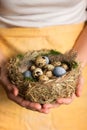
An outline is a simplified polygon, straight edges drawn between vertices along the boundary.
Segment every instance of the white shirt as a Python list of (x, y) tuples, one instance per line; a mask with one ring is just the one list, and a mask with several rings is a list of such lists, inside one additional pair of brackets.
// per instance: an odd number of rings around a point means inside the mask
[(87, 4), (87, 0), (42, 0), (44, 1), (40, 0), (0, 0), (0, 27), (11, 26), (29, 27), (42, 27), (54, 25), (61, 25), (70, 24), (74, 24), (86, 21), (87, 17), (87, 13), (86, 8)]

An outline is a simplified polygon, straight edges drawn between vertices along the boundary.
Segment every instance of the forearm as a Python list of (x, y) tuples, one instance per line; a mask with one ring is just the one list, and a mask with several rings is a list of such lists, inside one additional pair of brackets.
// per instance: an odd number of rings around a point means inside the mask
[(85, 27), (78, 38), (72, 49), (72, 50), (77, 51), (77, 61), (78, 59), (81, 63), (82, 67), (84, 67), (87, 63), (87, 24)]
[(0, 48), (0, 83), (1, 81), (1, 76), (2, 66), (5, 66), (6, 58), (4, 55), (2, 50)]
[(2, 50), (0, 48), (0, 67), (2, 63), (6, 61), (6, 59), (5, 55), (4, 55)]

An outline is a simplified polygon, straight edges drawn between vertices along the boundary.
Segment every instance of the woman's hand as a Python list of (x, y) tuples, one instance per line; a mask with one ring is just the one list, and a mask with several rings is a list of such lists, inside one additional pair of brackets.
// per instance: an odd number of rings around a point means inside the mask
[(18, 96), (19, 91), (18, 91), (17, 87), (10, 83), (7, 77), (7, 75), (5, 67), (6, 66), (2, 67), (1, 72), (1, 80), (4, 86), (4, 88), (7, 94), (8, 98), (15, 102), (23, 107), (24, 107), (31, 110), (36, 111), (43, 113), (49, 113), (50, 109), (53, 108), (58, 107), (63, 104), (69, 104), (73, 101), (76, 96), (78, 97), (80, 96), (82, 91), (83, 85), (84, 84), (82, 75), (79, 76), (78, 85), (77, 83), (76, 93), (71, 96), (73, 97), (69, 98), (60, 98), (60, 99), (58, 98), (55, 104), (48, 104), (40, 105), (39, 103), (35, 103), (24, 100), (22, 97)]
[(27, 101), (22, 98), (18, 95), (19, 91), (18, 91), (17, 87), (10, 83), (7, 77), (6, 68), (5, 70), (5, 66), (6, 60), (5, 63), (4, 61), (2, 65), (1, 63), (0, 76), (0, 80), (3, 85), (9, 99), (10, 99), (15, 102), (21, 106), (31, 110), (37, 111), (43, 113), (49, 113), (50, 109), (53, 108), (58, 107), (62, 104), (70, 104), (77, 95), (78, 98), (81, 94), (84, 81), (83, 83), (83, 77), (81, 76), (79, 76), (79, 78), (77, 86), (76, 93), (74, 94), (73, 95), (71, 98), (60, 98), (60, 99), (58, 98), (55, 104), (48, 104), (40, 105), (39, 103), (35, 103)]
[(70, 104), (75, 98), (76, 97), (80, 97), (82, 92), (82, 90), (84, 83), (83, 77), (84, 76), (80, 75), (78, 80), (78, 84), (77, 85), (75, 94), (71, 95), (73, 96), (69, 98), (58, 98), (55, 104), (46, 104), (42, 107), (45, 108), (46, 110), (46, 108), (50, 109), (56, 107), (57, 107), (63, 104)]
[(1, 67), (0, 72), (0, 81), (2, 84), (6, 92), (8, 98), (13, 101), (15, 102), (21, 106), (31, 110), (36, 111), (47, 114), (48, 112), (49, 114), (49, 109), (48, 108), (44, 108), (43, 106), (38, 103), (34, 103), (23, 99), (23, 98), (18, 95), (19, 92), (17, 87), (9, 82), (9, 80), (8, 80), (5, 68), (5, 66), (3, 67)]
[(37, 111), (43, 113), (48, 113), (49, 112), (48, 108), (43, 108), (42, 105), (38, 104), (40, 103), (35, 103), (27, 101), (22, 98), (18, 95), (19, 93), (18, 88), (14, 85), (10, 83), (7, 77), (6, 67), (5, 66), (6, 62), (6, 58), (5, 57), (1, 52), (0, 50), (0, 82), (4, 88), (6, 92), (8, 98), (13, 101), (20, 105), (21, 106), (31, 110)]
[(15, 102), (23, 107), (24, 107), (28, 109), (35, 110), (39, 111), (41, 109), (41, 105), (37, 103), (33, 103), (25, 100), (19, 96), (18, 95), (19, 91), (18, 91), (17, 87), (10, 83), (7, 77), (5, 66), (3, 66), (2, 68), (1, 66), (0, 79), (1, 83), (2, 83), (7, 94), (7, 97)]
[(53, 108), (58, 107), (63, 104), (69, 104), (73, 101), (76, 96), (79, 97), (81, 94), (84, 82), (83, 79), (82, 75), (79, 76), (78, 85), (77, 83), (76, 93), (74, 94), (73, 95), (71, 98), (58, 98), (55, 104), (48, 104), (40, 105), (39, 103), (35, 103), (28, 101), (24, 100), (23, 98), (18, 95), (19, 92), (17, 87), (9, 82), (8, 78), (7, 77), (7, 73), (5, 67), (5, 65), (2, 65), (1, 69), (0, 67), (0, 80), (3, 85), (4, 88), (7, 94), (7, 97), (11, 100), (15, 102), (21, 106), (31, 110), (36, 111), (47, 114), (48, 112), (49, 114), (50, 109)]
[(82, 92), (82, 90), (84, 83), (83, 77), (84, 76), (80, 75), (78, 81), (75, 94), (73, 94), (71, 98), (62, 98), (57, 100), (58, 103), (69, 104), (73, 101), (75, 97), (80, 97)]

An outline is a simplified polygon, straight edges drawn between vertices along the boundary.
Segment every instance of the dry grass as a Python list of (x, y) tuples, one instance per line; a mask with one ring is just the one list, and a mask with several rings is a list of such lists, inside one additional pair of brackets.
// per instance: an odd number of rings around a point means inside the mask
[[(69, 54), (62, 54), (54, 50), (40, 50), (38, 51), (28, 51), (26, 54), (17, 56), (13, 58), (11, 58), (7, 65), (8, 75), (8, 77), (11, 83), (15, 84), (18, 87), (19, 91), (19, 95), (26, 99), (27, 100), (34, 102), (37, 102), (41, 104), (50, 103), (54, 103), (58, 97), (62, 97), (66, 98), (67, 97), (71, 97), (74, 92), (75, 94), (76, 87), (78, 80), (78, 78), (80, 74), (80, 67), (79, 62), (78, 64), (76, 60), (75, 62), (76, 57), (76, 53), (73, 52)], [(47, 55), (52, 63), (55, 61), (59, 61), (67, 64), (69, 68), (67, 72), (64, 76), (60, 77), (52, 76), (49, 80), (44, 82), (38, 81), (35, 79), (25, 79), (22, 73), (29, 68), (34, 61), (35, 59), (38, 55)]]

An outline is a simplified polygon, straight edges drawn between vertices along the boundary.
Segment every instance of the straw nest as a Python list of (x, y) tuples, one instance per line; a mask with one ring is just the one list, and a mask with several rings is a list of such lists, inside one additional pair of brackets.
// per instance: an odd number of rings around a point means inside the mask
[[(53, 103), (56, 102), (56, 99), (61, 97), (65, 98), (67, 97), (71, 97), (74, 92), (75, 94), (76, 87), (80, 73), (80, 67), (79, 63), (75, 60), (76, 58), (76, 53), (72, 52), (69, 54), (67, 54), (69, 53), (63, 54), (55, 50), (48, 50), (45, 49), (41, 50), (37, 50), (39, 51), (33, 50), (35, 51), (29, 51), (23, 55), (18, 55), (10, 59), (10, 60), (7, 65), (8, 79), (9, 77), (10, 82), (18, 87), (19, 91), (19, 95), (23, 97), (23, 98), (32, 102), (37, 102), (41, 104), (49, 103)], [(55, 68), (56, 67), (62, 67), (65, 71), (65, 73), (61, 75), (56, 75), (53, 72)], [(39, 72), (35, 71), (36, 69), (40, 71)], [(27, 73), (30, 72), (32, 73)], [(41, 58), (43, 59), (40, 59)]]

